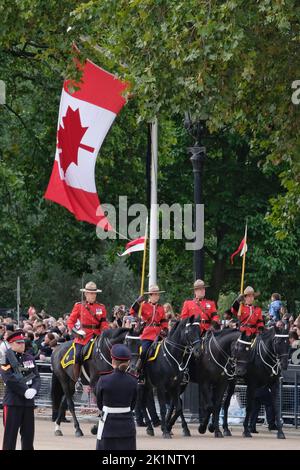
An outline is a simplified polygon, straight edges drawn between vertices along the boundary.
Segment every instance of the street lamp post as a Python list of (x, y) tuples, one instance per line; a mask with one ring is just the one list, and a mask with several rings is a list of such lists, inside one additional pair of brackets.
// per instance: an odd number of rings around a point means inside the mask
[[(190, 115), (186, 112), (184, 124), (189, 133), (196, 139), (194, 145), (187, 148), (193, 168), (194, 180), (194, 225), (196, 228), (196, 210), (197, 204), (203, 204), (202, 190), (203, 182), (203, 168), (206, 155), (206, 148), (201, 143), (201, 139), (204, 129), (204, 122), (199, 121), (195, 122), (192, 122)], [(204, 249), (203, 247), (194, 251), (194, 275), (195, 279), (204, 279)]]

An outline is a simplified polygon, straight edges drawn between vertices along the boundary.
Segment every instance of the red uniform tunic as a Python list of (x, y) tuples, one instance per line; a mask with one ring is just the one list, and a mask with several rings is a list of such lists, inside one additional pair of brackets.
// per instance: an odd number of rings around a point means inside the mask
[[(160, 334), (161, 330), (168, 327), (168, 323), (165, 317), (165, 314), (163, 306), (159, 304), (153, 304), (149, 302), (143, 302), (141, 309), (141, 316), (142, 320), (146, 323), (146, 325), (140, 337), (143, 340), (150, 340), (154, 341), (156, 337)], [(130, 314), (136, 316), (135, 310), (131, 307)]]
[(71, 329), (75, 326), (76, 322), (79, 320), (81, 325), (81, 329), (85, 331), (86, 335), (85, 338), (76, 337), (74, 341), (77, 343), (84, 345), (88, 343), (91, 338), (95, 335), (100, 335), (102, 331), (108, 328), (109, 326), (106, 320), (106, 309), (103, 304), (95, 303), (92, 304), (85, 302), (82, 304), (79, 302), (74, 305), (74, 306), (70, 316), (67, 323), (68, 328)]
[[(264, 327), (264, 323), (262, 317), (262, 309), (256, 306), (252, 306), (241, 304), (241, 313), (240, 320), (241, 324), (240, 327), (240, 331), (245, 331), (248, 336), (252, 334), (258, 334), (258, 327)], [(235, 307), (232, 307), (232, 313), (237, 314), (238, 312)]]
[(219, 315), (218, 317), (216, 306), (214, 301), (204, 299), (200, 300), (195, 298), (191, 300), (186, 300), (183, 305), (182, 311), (180, 316), (182, 320), (183, 319), (190, 317), (193, 315), (196, 316), (200, 315), (201, 322), (200, 327), (201, 331), (207, 331), (210, 327), (212, 321), (219, 323)]

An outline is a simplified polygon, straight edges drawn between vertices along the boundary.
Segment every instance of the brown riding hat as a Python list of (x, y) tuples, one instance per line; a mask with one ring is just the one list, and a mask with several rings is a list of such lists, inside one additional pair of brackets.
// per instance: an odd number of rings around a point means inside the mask
[(194, 282), (194, 285), (192, 289), (194, 290), (200, 288), (205, 288), (210, 286), (208, 285), (206, 285), (204, 281), (200, 279), (199, 279)]

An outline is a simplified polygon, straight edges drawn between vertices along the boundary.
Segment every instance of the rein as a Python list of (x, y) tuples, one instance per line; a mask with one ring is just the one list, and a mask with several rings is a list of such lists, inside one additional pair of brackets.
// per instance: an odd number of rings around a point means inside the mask
[[(184, 346), (169, 339), (170, 338), (165, 338), (162, 343), (163, 348), (170, 358), (175, 362), (177, 366), (179, 371), (181, 372), (185, 371), (189, 363), (191, 357), (193, 353), (194, 345), (200, 342), (201, 338), (191, 343)], [(167, 346), (168, 344), (175, 349), (180, 350), (178, 351), (183, 352), (181, 362), (179, 362), (170, 351)], [(188, 336), (188, 326), (195, 325), (199, 326), (201, 324), (198, 322), (191, 323), (187, 323), (185, 326), (185, 335)], [(184, 364), (184, 357), (189, 354), (186, 360)], [(169, 362), (165, 354), (164, 354), (168, 362)]]
[(96, 345), (96, 349), (95, 350), (106, 363), (112, 367), (112, 363), (106, 358), (101, 349), (101, 342), (106, 342), (105, 343), (105, 344), (109, 351), (110, 348), (111, 350), (112, 344), (108, 338), (104, 338), (103, 341), (100, 340), (102, 339), (100, 336), (99, 344)]
[[(209, 353), (216, 365), (218, 365), (229, 378), (233, 378), (235, 376), (235, 372), (232, 373), (227, 370), (228, 366), (233, 363), (233, 358), (228, 355), (221, 347), (218, 343), (214, 335), (212, 333), (212, 335), (208, 342), (208, 347)], [(214, 341), (214, 343), (217, 348), (221, 353), (226, 360), (226, 361), (225, 365), (223, 365), (217, 361), (216, 357), (213, 355), (211, 347), (211, 342)]]
[[(276, 354), (269, 350), (267, 346), (262, 339), (261, 339), (258, 344), (258, 349), (259, 355), (262, 361), (266, 366), (270, 368), (273, 375), (278, 375), (280, 371), (280, 358), (289, 354), (287, 353), (282, 354), (278, 357), (278, 359)], [(273, 340), (272, 338), (272, 343), (273, 343), (276, 337), (289, 337), (289, 335), (287, 335), (275, 334)], [(273, 360), (273, 365), (268, 362), (267, 361), (268, 357), (272, 362)], [(266, 359), (264, 359), (262, 353), (265, 352), (266, 354)]]

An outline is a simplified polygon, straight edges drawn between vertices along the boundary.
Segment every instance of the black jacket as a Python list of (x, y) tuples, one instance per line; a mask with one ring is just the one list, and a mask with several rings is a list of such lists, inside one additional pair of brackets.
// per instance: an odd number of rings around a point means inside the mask
[(17, 359), (22, 370), (23, 377), (27, 377), (30, 373), (34, 373), (35, 376), (30, 383), (26, 384), (26, 381), (22, 381), (14, 372), (8, 361), (4, 364), (0, 366), (0, 373), (5, 386), (5, 391), (2, 405), (28, 407), (34, 407), (34, 399), (26, 399), (24, 395), (28, 388), (33, 388), (39, 391), (41, 382), (37, 367), (34, 360), (33, 356), (32, 356), (26, 352), (22, 354), (15, 353)]
[[(97, 384), (95, 392), (99, 409), (102, 410), (103, 406), (116, 407), (129, 407), (133, 410), (135, 406), (137, 395), (137, 378), (125, 372), (121, 372), (119, 369), (115, 369), (114, 371), (108, 374), (101, 376)], [(102, 438), (118, 438), (135, 436), (136, 432), (132, 411), (125, 413), (112, 414), (108, 414), (103, 431)]]

